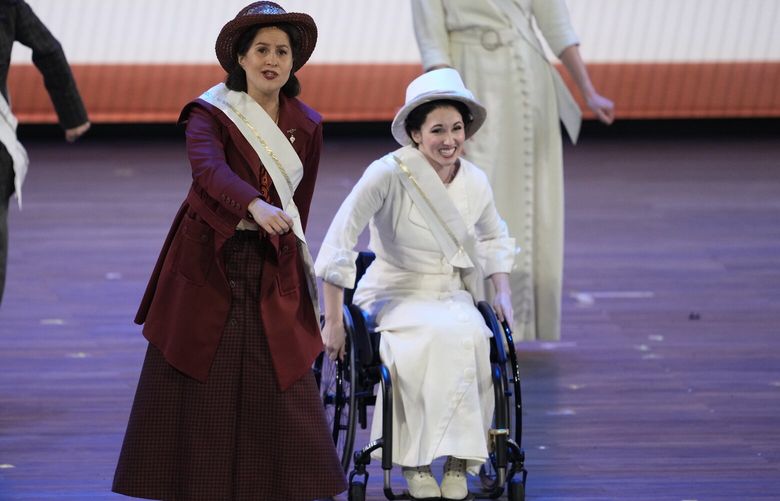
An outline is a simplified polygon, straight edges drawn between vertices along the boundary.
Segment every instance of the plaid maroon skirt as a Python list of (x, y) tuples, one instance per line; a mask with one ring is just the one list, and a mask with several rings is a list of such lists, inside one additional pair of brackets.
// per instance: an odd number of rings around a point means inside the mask
[(308, 374), (283, 392), (279, 390), (259, 311), (259, 287), (263, 261), (263, 244), (255, 232), (238, 232), (223, 248), (228, 277), (232, 285), (232, 307), (207, 382), (202, 384), (168, 365), (158, 349), (149, 344), (113, 482), (113, 491), (130, 496), (153, 499), (217, 501), (221, 500), (306, 501), (334, 495), (346, 489), (346, 483), (324, 416), (322, 403), (312, 373)]

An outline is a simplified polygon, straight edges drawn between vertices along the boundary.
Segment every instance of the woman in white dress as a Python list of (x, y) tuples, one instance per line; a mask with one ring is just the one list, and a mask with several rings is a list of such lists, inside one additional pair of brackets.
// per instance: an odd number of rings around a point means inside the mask
[(562, 147), (559, 116), (575, 143), (580, 123), (580, 109), (545, 54), (541, 35), (572, 77), (586, 104), (598, 119), (608, 124), (614, 119), (613, 103), (599, 94), (592, 84), (578, 49), (579, 41), (570, 21), (565, 0), (412, 0), (414, 27), (424, 69), (454, 67), (460, 72), (467, 86), (491, 113), (488, 120), (469, 146), (467, 157), (486, 171), (495, 194), (496, 206), (507, 222), (510, 234), (522, 250), (510, 277), (515, 312), (514, 339), (519, 340), (558, 340), (560, 336), (560, 318), (563, 263), (563, 186)]
[[(475, 306), (475, 299), (482, 299), (481, 287), (486, 276), (492, 284), (495, 310), (499, 319), (513, 320), (508, 273), (513, 265), (515, 245), (494, 205), (491, 188), (483, 171), (461, 157), (465, 141), (483, 124), (486, 114), (454, 69), (441, 69), (421, 75), (408, 86), (405, 104), (392, 123), (393, 136), (403, 147), (371, 163), (337, 212), (323, 242), (315, 264), (316, 274), (324, 280), (325, 320), (322, 337), (330, 358), (343, 357), (345, 336), (342, 315), (343, 289), (355, 286), (355, 244), (367, 224), (371, 230), (369, 247), (377, 257), (357, 286), (353, 301), (367, 312), (381, 334), (380, 353), (393, 378), (393, 461), (401, 466), (411, 494), (415, 499), (463, 499), (468, 495), (465, 472), (476, 473), (488, 456), (487, 435), (494, 409), (489, 357), (489, 330)], [(440, 486), (432, 473), (430, 464), (437, 457), (447, 457)], [(374, 411), (372, 439), (381, 435), (381, 401)]]

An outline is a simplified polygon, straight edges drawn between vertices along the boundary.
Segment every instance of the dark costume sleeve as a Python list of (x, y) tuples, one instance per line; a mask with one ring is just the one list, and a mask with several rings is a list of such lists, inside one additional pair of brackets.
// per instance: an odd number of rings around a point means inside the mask
[[(246, 217), (249, 205), (252, 200), (260, 196), (258, 189), (254, 187), (235, 173), (229, 166), (225, 152), (225, 143), (227, 136), (223, 134), (223, 127), (213, 115), (199, 106), (192, 106), (188, 115), (186, 132), (187, 152), (192, 170), (193, 180), (199, 187), (231, 213), (240, 218)], [(237, 220), (231, 223), (236, 225)]]
[(88, 119), (86, 111), (67, 60), (60, 44), (57, 40), (24, 1), (18, 0), (15, 4), (15, 20), (16, 40), (33, 50), (32, 61), (43, 76), (45, 86), (50, 96), (62, 127), (68, 129), (84, 124)]

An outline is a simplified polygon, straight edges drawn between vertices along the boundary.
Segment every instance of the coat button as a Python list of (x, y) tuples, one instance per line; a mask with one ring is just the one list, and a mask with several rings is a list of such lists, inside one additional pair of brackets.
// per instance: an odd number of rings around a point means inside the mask
[(229, 283), (230, 288), (235, 288), (236, 284), (237, 283), (233, 280), (230, 280)]
[(328, 274), (328, 281), (332, 283), (339, 283), (342, 278), (342, 274), (337, 271), (333, 271)]
[(281, 248), (281, 252), (285, 253), (289, 251), (289, 246), (287, 245), (283, 245)]

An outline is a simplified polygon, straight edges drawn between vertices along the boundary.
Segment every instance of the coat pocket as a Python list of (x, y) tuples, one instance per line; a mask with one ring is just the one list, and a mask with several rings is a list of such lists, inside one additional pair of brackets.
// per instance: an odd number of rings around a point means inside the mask
[(214, 264), (214, 230), (204, 221), (196, 215), (186, 215), (174, 239), (174, 246), (173, 273), (197, 285), (204, 285)]
[(279, 272), (277, 276), (278, 287), (280, 295), (284, 296), (295, 292), (300, 288), (302, 272), (297, 244), (297, 240), (291, 232), (281, 238), (278, 258), (279, 260)]

